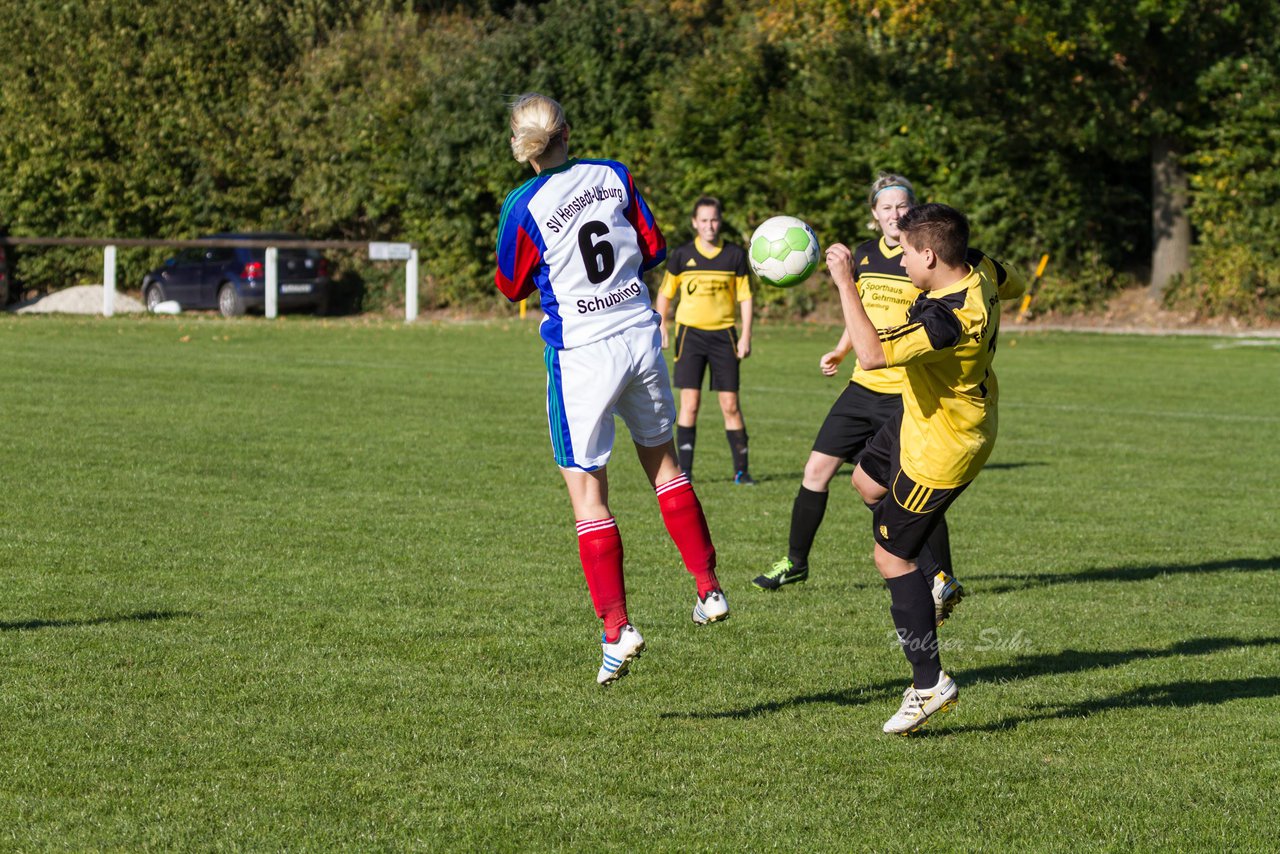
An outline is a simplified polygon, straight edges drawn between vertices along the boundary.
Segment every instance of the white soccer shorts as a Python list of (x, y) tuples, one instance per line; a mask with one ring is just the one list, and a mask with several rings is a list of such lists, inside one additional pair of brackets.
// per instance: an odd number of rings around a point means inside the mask
[(623, 419), (635, 443), (652, 448), (670, 440), (676, 414), (667, 368), (662, 354), (660, 332), (657, 323), (645, 323), (583, 346), (562, 350), (547, 346), (544, 355), (548, 374), (547, 393), (548, 424), (555, 461), (562, 468), (593, 472), (608, 463), (615, 437), (614, 415)]

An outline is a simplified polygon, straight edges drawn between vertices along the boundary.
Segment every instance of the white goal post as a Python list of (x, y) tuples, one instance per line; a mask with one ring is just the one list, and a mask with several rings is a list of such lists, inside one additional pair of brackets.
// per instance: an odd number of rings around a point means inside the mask
[(253, 248), (265, 250), (265, 316), (270, 319), (277, 318), (279, 290), (278, 267), (278, 252), (279, 248), (367, 250), (369, 259), (376, 261), (405, 261), (405, 322), (413, 322), (418, 317), (419, 281), (419, 249), (414, 243), (398, 243), (326, 240), (201, 239), (167, 240), (159, 239), (105, 238), (0, 237), (0, 245), (67, 246), (101, 247), (103, 251), (103, 316), (114, 316), (117, 287), (117, 247), (214, 248)]

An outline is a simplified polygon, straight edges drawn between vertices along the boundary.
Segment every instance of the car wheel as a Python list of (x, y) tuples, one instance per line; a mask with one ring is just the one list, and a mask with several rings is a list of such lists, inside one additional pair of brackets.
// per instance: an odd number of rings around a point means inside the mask
[(165, 300), (161, 286), (157, 283), (148, 281), (144, 283), (143, 289), (144, 301), (146, 308), (149, 312), (154, 312), (157, 305)]
[(243, 301), (232, 284), (223, 282), (218, 292), (218, 308), (223, 317), (235, 317), (242, 316), (245, 312), (245, 306)]

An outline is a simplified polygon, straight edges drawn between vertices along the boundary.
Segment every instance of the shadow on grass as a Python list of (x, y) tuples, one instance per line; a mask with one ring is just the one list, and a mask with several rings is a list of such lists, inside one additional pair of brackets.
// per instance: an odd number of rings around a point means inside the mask
[(1280, 636), (1247, 639), (1228, 637), (1196, 638), (1177, 642), (1166, 648), (1144, 648), (1114, 651), (1085, 651), (1069, 650), (1043, 655), (1024, 655), (1004, 664), (957, 670), (962, 685), (979, 683), (1012, 681), (1044, 675), (1059, 675), (1115, 667), (1141, 660), (1202, 655), (1243, 647), (1253, 648), (1280, 645)]
[(1271, 698), (1280, 696), (1280, 677), (1252, 677), (1254, 678), (1214, 680), (1198, 682), (1180, 682), (1143, 686), (1111, 696), (1077, 702), (1048, 711), (1024, 716), (1007, 718), (987, 724), (940, 728), (934, 731), (923, 730), (917, 735), (936, 736), (1007, 731), (1027, 723), (1060, 719), (1087, 718), (1097, 713), (1118, 709), (1181, 708), (1216, 704), (1236, 699), (1255, 698)]
[[(1065, 573), (966, 573), (963, 567), (957, 573), (967, 587), (972, 583), (973, 592), (986, 593), (1004, 593), (1069, 584), (1081, 584), (1105, 582), (1137, 582), (1153, 580), (1166, 575), (1174, 575), (1225, 572), (1263, 572), (1280, 570), (1280, 556), (1265, 558), (1237, 558), (1194, 564), (1170, 564), (1139, 567), (1101, 568)], [(885, 587), (884, 582), (872, 571), (870, 580), (849, 582), (848, 587), (855, 590)]]
[(880, 699), (880, 695), (895, 689), (900, 693), (903, 684), (883, 682), (875, 685), (798, 696), (781, 700), (761, 703), (742, 708), (710, 712), (664, 712), (658, 717), (665, 718), (700, 720), (731, 719), (748, 719), (810, 704), (832, 704), (842, 706), (860, 705), (874, 699)]
[(128, 614), (77, 619), (53, 620), (33, 620), (8, 622), (0, 621), (0, 631), (20, 631), (50, 628), (75, 628), (127, 622), (144, 622), (175, 619), (194, 615), (189, 612), (179, 611), (144, 611)]
[(1044, 467), (1051, 464), (1041, 461), (1030, 461), (1024, 462), (989, 463), (983, 466), (983, 471), (1002, 470), (1011, 470), (1029, 467)]
[[(1004, 664), (956, 671), (957, 681), (964, 687), (986, 682), (1008, 682), (1045, 675), (1074, 673), (1094, 669), (1107, 669), (1140, 660), (1210, 654), (1239, 647), (1260, 647), (1280, 645), (1280, 637), (1251, 638), (1213, 637), (1179, 641), (1166, 648), (1144, 648), (1114, 651), (1083, 651), (1069, 650), (1043, 655), (1026, 655)], [(810, 704), (861, 705), (870, 700), (900, 695), (905, 683), (900, 680), (799, 696), (740, 708), (711, 712), (666, 712), (659, 717), (693, 719), (747, 719)], [(1018, 722), (974, 727), (973, 731), (1010, 728)], [(955, 733), (957, 729), (949, 728), (944, 732)]]
[(1119, 581), (1124, 582), (1134, 582), (1151, 580), (1165, 575), (1222, 572), (1258, 572), (1280, 570), (1280, 556), (1265, 558), (1238, 558), (1184, 565), (1172, 564), (1140, 567), (1102, 568), (1062, 574), (999, 574), (972, 576), (984, 592), (999, 593), (1065, 584)]

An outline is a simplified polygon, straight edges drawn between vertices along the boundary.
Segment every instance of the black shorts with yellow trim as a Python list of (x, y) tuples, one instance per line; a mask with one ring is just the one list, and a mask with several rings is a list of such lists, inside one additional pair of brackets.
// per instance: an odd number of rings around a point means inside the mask
[(882, 426), (904, 412), (901, 395), (877, 392), (851, 381), (833, 404), (816, 437), (812, 450), (853, 464), (857, 463), (865, 447)]
[(715, 391), (738, 392), (740, 383), (737, 351), (738, 337), (736, 327), (711, 331), (678, 324), (676, 328), (673, 385), (678, 388), (701, 389), (707, 366), (711, 369), (710, 390)]
[(952, 488), (936, 488), (917, 483), (902, 469), (900, 461), (900, 437), (902, 417), (900, 412), (897, 417), (886, 423), (867, 445), (859, 462), (864, 472), (889, 491), (873, 509), (873, 534), (876, 543), (892, 554), (905, 560), (915, 560), (948, 508), (967, 487), (968, 483)]

